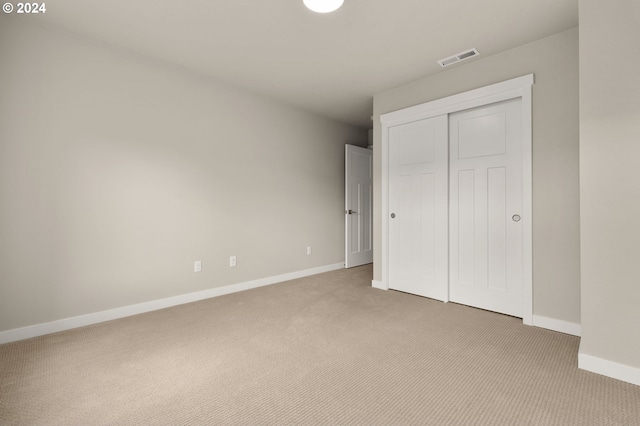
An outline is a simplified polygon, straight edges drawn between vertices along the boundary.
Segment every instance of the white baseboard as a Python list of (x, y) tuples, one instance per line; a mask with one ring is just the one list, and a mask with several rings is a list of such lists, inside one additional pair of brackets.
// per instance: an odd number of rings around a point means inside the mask
[(538, 327), (539, 327), (580, 337), (581, 335), (581, 326), (580, 324), (537, 315), (533, 315), (532, 320), (532, 325)]
[(584, 353), (583, 354), (581, 346), (578, 356), (578, 367), (581, 369), (636, 385), (640, 386), (640, 368), (634, 367), (600, 358)]
[(12, 342), (98, 323), (126, 317), (188, 303), (260, 287), (340, 269), (344, 269), (344, 262), (280, 275), (250, 281), (181, 295), (108, 310), (54, 321), (0, 332), (0, 344)]
[(372, 287), (378, 289), (384, 290), (388, 290), (388, 288), (382, 281), (372, 280)]

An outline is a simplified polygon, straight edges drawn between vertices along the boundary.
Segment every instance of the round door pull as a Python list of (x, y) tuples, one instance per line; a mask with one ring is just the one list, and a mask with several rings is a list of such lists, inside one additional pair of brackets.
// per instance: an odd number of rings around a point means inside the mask
[(396, 214), (395, 213), (391, 213), (390, 217), (392, 218), (392, 219), (396, 217)]
[(521, 216), (517, 214), (516, 214), (512, 216), (512, 220), (515, 222), (519, 222), (521, 220)]

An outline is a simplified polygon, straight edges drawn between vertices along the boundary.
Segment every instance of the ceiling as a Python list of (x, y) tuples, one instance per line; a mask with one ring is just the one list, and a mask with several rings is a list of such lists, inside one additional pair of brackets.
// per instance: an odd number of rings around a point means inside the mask
[(444, 72), (435, 61), (474, 47), (481, 52), (480, 58), (578, 26), (578, 0), (346, 0), (342, 8), (332, 14), (317, 14), (306, 9), (301, 0), (179, 0), (169, 1), (147, 0), (57, 0), (47, 4), (46, 21), (81, 35), (207, 74), (222, 82), (245, 88), (338, 120), (365, 128), (371, 127), (372, 95), (435, 73)]

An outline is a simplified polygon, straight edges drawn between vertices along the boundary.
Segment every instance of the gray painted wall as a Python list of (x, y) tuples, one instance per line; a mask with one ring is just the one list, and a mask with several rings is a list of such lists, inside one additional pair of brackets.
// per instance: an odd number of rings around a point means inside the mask
[[(440, 73), (376, 95), (374, 99), (374, 146), (379, 148), (381, 140), (379, 118), (382, 114), (531, 73), (536, 74), (533, 89), (533, 242), (534, 315), (580, 324), (580, 263), (578, 146), (579, 142), (578, 91), (578, 29), (573, 29), (499, 54), (455, 66)], [(374, 280), (381, 280), (380, 255), (381, 218), (377, 214), (374, 225)], [(379, 150), (374, 148), (374, 211), (380, 211), (380, 190), (381, 157)]]
[[(366, 132), (210, 80), (202, 76), (21, 20), (4, 19), (0, 31), (0, 331), (26, 326), (344, 261), (344, 143), (367, 144)], [(193, 260), (203, 260), (203, 273), (193, 273)], [(236, 269), (227, 267), (230, 254), (239, 257)], [(306, 256), (307, 245), (313, 246), (313, 255)]]
[(638, 79), (640, 67), (640, 3), (636, 0), (580, 0), (580, 132), (582, 285), (582, 327), (581, 353), (640, 369), (640, 263), (638, 259), (640, 243), (640, 89)]

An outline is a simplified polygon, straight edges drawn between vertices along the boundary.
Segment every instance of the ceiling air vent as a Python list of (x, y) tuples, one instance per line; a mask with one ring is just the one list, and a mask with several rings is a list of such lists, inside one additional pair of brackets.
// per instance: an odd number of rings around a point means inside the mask
[(475, 57), (479, 55), (478, 49), (474, 48), (469, 50), (468, 50), (446, 58), (437, 61), (443, 68), (461, 61)]

